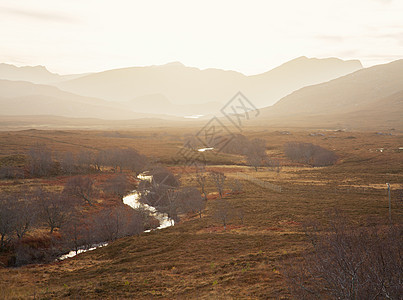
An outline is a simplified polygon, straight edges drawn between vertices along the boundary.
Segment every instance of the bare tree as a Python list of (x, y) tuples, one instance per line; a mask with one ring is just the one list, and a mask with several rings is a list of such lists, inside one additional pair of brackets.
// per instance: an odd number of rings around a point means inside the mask
[(2, 166), (0, 169), (0, 179), (20, 179), (24, 178), (24, 170), (21, 168), (13, 166)]
[(307, 164), (314, 166), (325, 166), (334, 164), (338, 158), (334, 152), (313, 144), (309, 143), (293, 142), (289, 142), (284, 145), (284, 150), (287, 157), (292, 160), (296, 162)]
[(15, 219), (13, 223), (14, 225), (14, 230), (16, 234), (18, 239), (22, 239), (31, 227), (35, 221), (36, 216), (36, 212), (30, 200), (31, 199), (22, 199), (14, 202), (13, 207)]
[(218, 191), (220, 197), (222, 200), (223, 194), (225, 181), (226, 179), (226, 175), (225, 177), (224, 173), (216, 171), (212, 171), (211, 173), (210, 171), (210, 176)]
[(92, 201), (94, 196), (95, 196), (96, 192), (94, 185), (94, 180), (93, 180), (89, 177), (79, 176), (75, 176), (70, 179), (66, 184), (64, 188), (64, 193), (70, 196), (76, 197), (83, 200), (88, 203), (88, 204), (93, 205)]
[(241, 192), (243, 187), (242, 184), (242, 182), (237, 179), (236, 179), (232, 181), (231, 180), (231, 185), (230, 185), (232, 193), (233, 193), (237, 194)]
[(12, 210), (13, 202), (12, 198), (8, 195), (4, 194), (0, 194), (0, 249), (1, 249), (8, 245), (12, 238), (12, 234), (14, 231), (15, 211)]
[(136, 150), (132, 148), (129, 148), (124, 150), (124, 159), (125, 165), (126, 167), (137, 175), (143, 171), (148, 162), (148, 158), (143, 155), (139, 154)]
[(32, 148), (28, 151), (28, 155), (29, 169), (31, 175), (36, 176), (49, 176), (51, 173), (53, 167), (52, 154), (50, 150), (45, 147), (47, 146), (42, 145), (38, 145)]
[(403, 266), (401, 254), (402, 244), (400, 225), (392, 226), (387, 230), (378, 230), (374, 227), (356, 228), (346, 225), (346, 220), (340, 219), (333, 223), (330, 231), (324, 228), (314, 227), (307, 232), (311, 242), (313, 250), (304, 254), (304, 260), (298, 264), (294, 262), (285, 267), (283, 272), (288, 279), (291, 290), (299, 299), (322, 299), (326, 298), (339, 299), (400, 299), (403, 292), (401, 281), (402, 270)]
[(245, 215), (245, 211), (241, 208), (239, 208), (235, 210), (235, 213), (238, 218), (239, 218), (241, 224), (243, 225), (244, 223)]
[(70, 218), (66, 224), (62, 227), (61, 232), (64, 242), (68, 248), (74, 250), (77, 255), (79, 248), (85, 245), (89, 245), (93, 242), (92, 238), (89, 238), (89, 233), (90, 231), (87, 224), (83, 221), (83, 217), (77, 213)]
[(182, 189), (181, 188), (180, 195), (179, 206), (182, 212), (186, 213), (189, 212), (193, 212), (198, 213), (200, 218), (202, 217), (202, 212), (205, 207), (205, 205), (206, 201), (202, 198), (200, 193), (197, 188), (193, 187), (186, 187)]
[(107, 164), (107, 152), (104, 150), (100, 150), (102, 151), (98, 151), (93, 157), (92, 161), (96, 170), (99, 171), (101, 171), (104, 165)]
[(157, 167), (150, 170), (150, 175), (152, 178), (150, 181), (146, 180), (142, 180), (139, 185), (138, 189), (141, 195), (141, 200), (142, 202), (157, 208), (159, 210), (168, 207), (169, 200), (167, 197), (167, 191), (169, 190), (178, 188), (180, 185), (178, 178), (171, 172), (167, 169), (162, 167)]
[(105, 187), (105, 191), (109, 193), (117, 196), (121, 198), (134, 189), (134, 186), (130, 181), (127, 175), (120, 174), (113, 177), (107, 180)]
[(247, 160), (248, 164), (254, 167), (256, 172), (257, 170), (258, 172), (258, 167), (260, 167), (264, 164), (267, 157), (265, 150), (266, 150), (265, 141), (260, 139), (255, 139), (251, 141), (250, 142), (247, 148), (246, 155)]
[(158, 209), (162, 212), (167, 213), (169, 218), (174, 221), (177, 222), (179, 221), (178, 212), (178, 208), (181, 194), (180, 193), (180, 192), (172, 188), (173, 189), (168, 189), (166, 192), (166, 199), (167, 199), (165, 207), (161, 207)]
[(47, 192), (41, 189), (36, 191), (35, 195), (39, 208), (39, 215), (42, 221), (48, 225), (51, 235), (55, 228), (61, 228), (68, 220), (74, 213), (75, 208), (73, 201), (68, 201), (66, 195)]
[(60, 159), (60, 166), (63, 172), (70, 175), (75, 171), (76, 167), (76, 162), (74, 156), (71, 152), (66, 152), (64, 153), (63, 153)]
[(204, 196), (204, 200), (207, 200), (207, 195), (206, 186), (208, 177), (206, 172), (205, 168), (197, 168), (196, 171), (196, 180), (198, 184), (201, 189), (201, 191)]
[(147, 158), (143, 155), (139, 154), (136, 150), (132, 148), (120, 149), (115, 149), (111, 149), (105, 150), (102, 154), (105, 164), (109, 165), (113, 167), (114, 172), (121, 172), (125, 169), (130, 170), (138, 174), (142, 171), (147, 163)]
[(225, 231), (228, 223), (231, 218), (233, 213), (232, 208), (228, 202), (224, 199), (220, 201), (219, 202), (216, 209), (216, 210), (214, 214), (215, 219), (219, 220), (223, 225)]
[(144, 227), (143, 226), (144, 221), (141, 213), (128, 207), (123, 206), (119, 206), (109, 210), (102, 210), (92, 218), (92, 222), (93, 230), (98, 241), (111, 241), (125, 236), (129, 236), (139, 234), (143, 231)]
[(83, 150), (84, 151), (80, 151), (77, 156), (77, 163), (80, 167), (86, 171), (92, 170), (91, 169), (91, 167), (93, 163), (93, 159), (94, 155), (91, 151)]

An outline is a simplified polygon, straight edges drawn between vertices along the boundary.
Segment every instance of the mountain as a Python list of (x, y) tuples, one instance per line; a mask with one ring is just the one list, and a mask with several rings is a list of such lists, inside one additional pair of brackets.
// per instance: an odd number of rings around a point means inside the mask
[(55, 84), (61, 89), (81, 95), (100, 98), (111, 101), (130, 101), (137, 97), (159, 94), (169, 99), (172, 104), (183, 105), (190, 105), (214, 102), (224, 104), (240, 90), (258, 107), (272, 105), (282, 97), (304, 86), (324, 82), (361, 69), (363, 65), (358, 61), (344, 61), (336, 58), (320, 59), (301, 57), (284, 64), (270, 71), (258, 75), (248, 76), (238, 72), (215, 69), (208, 69), (202, 70), (192, 67), (187, 67), (180, 63), (172, 63), (160, 66), (136, 67), (111, 70), (92, 74), (75, 79), (62, 82)]
[(260, 120), (273, 120), (289, 122), (293, 119), (309, 121), (318, 123), (319, 119), (324, 124), (331, 122), (342, 121), (346, 124), (353, 124), (357, 125), (367, 123), (374, 126), (381, 126), (385, 124), (395, 125), (402, 128), (401, 116), (403, 115), (403, 59), (386, 64), (379, 65), (364, 69), (324, 83), (302, 88), (283, 98), (271, 107), (261, 109)]
[(88, 74), (59, 75), (59, 74), (49, 72), (44, 66), (28, 66), (18, 67), (10, 64), (0, 63), (0, 79), (12, 80), (17, 81), (28, 81), (33, 83), (44, 84), (54, 83), (56, 82), (74, 79)]
[(51, 86), (35, 84), (28, 82), (20, 81), (0, 80), (0, 103), (2, 115), (52, 115), (68, 117), (100, 118), (105, 119), (133, 119), (152, 116), (143, 114), (135, 113), (123, 107), (119, 107), (116, 103), (112, 103), (99, 99), (91, 97), (86, 97), (63, 91), (55, 87)]

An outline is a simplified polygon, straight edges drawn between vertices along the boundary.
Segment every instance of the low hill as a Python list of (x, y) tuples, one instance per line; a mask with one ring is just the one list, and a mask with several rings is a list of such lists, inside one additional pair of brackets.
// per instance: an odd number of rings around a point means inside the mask
[(0, 80), (0, 102), (2, 115), (51, 115), (78, 118), (95, 118), (120, 120), (125, 119), (134, 119), (154, 116), (134, 112), (129, 110), (114, 103), (110, 103), (107, 101), (91, 97), (86, 97), (63, 91), (55, 87), (51, 86), (34, 84), (29, 82), (19, 81)]

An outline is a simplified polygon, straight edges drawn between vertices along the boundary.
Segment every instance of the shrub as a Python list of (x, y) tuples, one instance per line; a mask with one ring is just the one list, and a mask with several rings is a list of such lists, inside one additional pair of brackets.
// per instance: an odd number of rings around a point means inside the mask
[(301, 163), (308, 164), (315, 167), (332, 165), (336, 162), (338, 158), (336, 154), (332, 151), (328, 150), (317, 145), (314, 145), (310, 143), (294, 142), (290, 142), (285, 144), (284, 148), (285, 154), (288, 158), (295, 162)]

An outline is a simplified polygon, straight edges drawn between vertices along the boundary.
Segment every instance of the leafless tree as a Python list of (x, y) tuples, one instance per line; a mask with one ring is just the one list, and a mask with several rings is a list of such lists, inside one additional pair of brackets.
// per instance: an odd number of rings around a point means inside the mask
[(121, 198), (134, 189), (134, 186), (130, 181), (127, 175), (121, 174), (113, 177), (107, 180), (105, 187), (105, 191), (109, 193), (117, 196)]
[(215, 219), (219, 220), (223, 225), (225, 231), (226, 229), (226, 227), (233, 214), (233, 210), (229, 203), (224, 199), (220, 201), (219, 202), (217, 206), (214, 215)]
[(45, 147), (47, 146), (42, 145), (38, 145), (28, 150), (28, 155), (29, 171), (32, 176), (49, 176), (51, 173), (53, 167), (52, 154), (50, 150)]
[(242, 184), (242, 182), (237, 179), (236, 179), (232, 181), (231, 181), (230, 185), (232, 193), (233, 193), (237, 194), (241, 192), (243, 187)]
[(2, 194), (0, 196), (0, 249), (6, 247), (12, 238), (12, 234), (14, 231), (15, 212), (12, 208), (13, 204), (13, 200), (10, 195)]
[(105, 164), (109, 165), (113, 167), (114, 172), (121, 172), (125, 169), (130, 170), (138, 174), (142, 171), (147, 163), (147, 158), (143, 155), (139, 154), (135, 149), (131, 148), (121, 149), (116, 148), (112, 149), (105, 150), (102, 154), (105, 162)]
[(86, 171), (87, 171), (91, 170), (91, 166), (92, 168), (94, 154), (91, 151), (85, 150), (81, 151), (80, 151), (77, 156), (77, 163), (80, 167)]
[(148, 158), (143, 155), (142, 155), (132, 148), (129, 148), (124, 150), (125, 161), (125, 165), (126, 167), (137, 175), (143, 171), (148, 162)]
[(67, 182), (64, 188), (64, 193), (69, 196), (76, 197), (83, 200), (89, 204), (92, 205), (93, 197), (95, 196), (96, 192), (94, 185), (94, 180), (93, 180), (89, 177), (79, 176), (75, 176), (70, 179)]
[(186, 187), (180, 190), (180, 196), (179, 205), (180, 209), (183, 213), (192, 212), (198, 213), (200, 218), (202, 217), (202, 212), (205, 207), (205, 205), (206, 201), (202, 198), (200, 192), (194, 187)]
[(257, 170), (258, 172), (258, 168), (262, 166), (267, 158), (267, 156), (265, 150), (266, 150), (265, 141), (260, 139), (255, 139), (251, 141), (250, 142), (247, 148), (246, 155), (247, 160), (248, 164), (254, 167), (256, 172)]
[(79, 249), (83, 246), (87, 246), (92, 245), (93, 241), (92, 237), (89, 237), (92, 231), (90, 230), (89, 225), (85, 223), (83, 219), (85, 219), (81, 215), (77, 213), (70, 218), (66, 224), (62, 227), (61, 232), (64, 242), (68, 248), (74, 250), (77, 254)]
[(284, 150), (287, 157), (296, 162), (307, 164), (314, 166), (325, 166), (334, 164), (338, 160), (337, 156), (334, 152), (313, 144), (309, 143), (293, 142), (289, 142), (284, 145)]
[(171, 188), (176, 188), (180, 186), (180, 183), (179, 178), (174, 175), (171, 171), (164, 167), (159, 166), (151, 168), (150, 173), (152, 177), (152, 181), (156, 183), (157, 184), (167, 186)]
[(149, 173), (152, 177), (151, 181), (146, 180), (142, 180), (139, 185), (138, 189), (141, 194), (141, 200), (142, 202), (157, 208), (160, 207), (160, 209), (166, 209), (169, 201), (167, 197), (167, 191), (173, 189), (177, 189), (180, 185), (178, 178), (171, 172), (167, 169), (163, 167), (156, 167), (151, 169)]
[(403, 288), (401, 282), (403, 266), (401, 254), (402, 244), (401, 234), (402, 230), (401, 225), (394, 225), (385, 231), (375, 227), (355, 228), (350, 225), (346, 225), (346, 220), (340, 219), (334, 221), (330, 230), (318, 227), (312, 227), (307, 233), (312, 245), (313, 251), (304, 254), (304, 260), (298, 263), (294, 262), (285, 267), (283, 272), (289, 280), (291, 291), (300, 299), (322, 299), (326, 298), (343, 299), (401, 299)]
[(159, 210), (164, 213), (167, 213), (169, 218), (174, 221), (177, 222), (179, 221), (178, 213), (178, 209), (181, 195), (180, 192), (173, 188), (171, 189), (166, 190), (166, 197), (167, 201), (165, 206), (159, 206)]
[(200, 188), (202, 193), (204, 196), (204, 200), (207, 200), (207, 193), (206, 188), (208, 177), (205, 168), (197, 168), (196, 171), (196, 181), (198, 184)]
[(241, 208), (237, 208), (235, 211), (236, 216), (239, 218), (241, 224), (243, 225), (244, 223), (245, 215), (245, 211)]
[(38, 205), (39, 211), (39, 215), (42, 221), (48, 225), (51, 235), (55, 228), (61, 228), (75, 212), (75, 203), (67, 198), (65, 194), (61, 194), (44, 191), (43, 189), (39, 189), (35, 192), (34, 196)]
[(71, 174), (73, 174), (76, 168), (76, 162), (74, 156), (71, 152), (66, 152), (62, 154), (60, 160), (60, 166), (63, 172), (71, 176)]
[(129, 236), (139, 234), (143, 231), (144, 227), (143, 226), (144, 221), (141, 213), (128, 207), (123, 206), (119, 206), (112, 209), (104, 210), (101, 211), (92, 218), (92, 227), (96, 237), (97, 237), (97, 241), (111, 241), (125, 236)]
[(98, 151), (95, 155), (93, 155), (92, 161), (96, 170), (99, 171), (101, 171), (104, 165), (105, 166), (107, 163), (107, 152), (104, 150), (100, 150), (102, 151)]
[(226, 177), (223, 172), (213, 171), (211, 173), (210, 171), (210, 176), (218, 191), (220, 198), (224, 197), (223, 196), (224, 186), (226, 178)]
[(0, 179), (20, 179), (24, 178), (24, 170), (21, 168), (13, 166), (2, 166), (0, 169)]
[(31, 200), (23, 196), (23, 199), (16, 200), (13, 204), (12, 208), (14, 211), (13, 213), (15, 217), (14, 223), (14, 230), (16, 234), (18, 239), (22, 239), (34, 223), (37, 215), (36, 207), (32, 206)]

